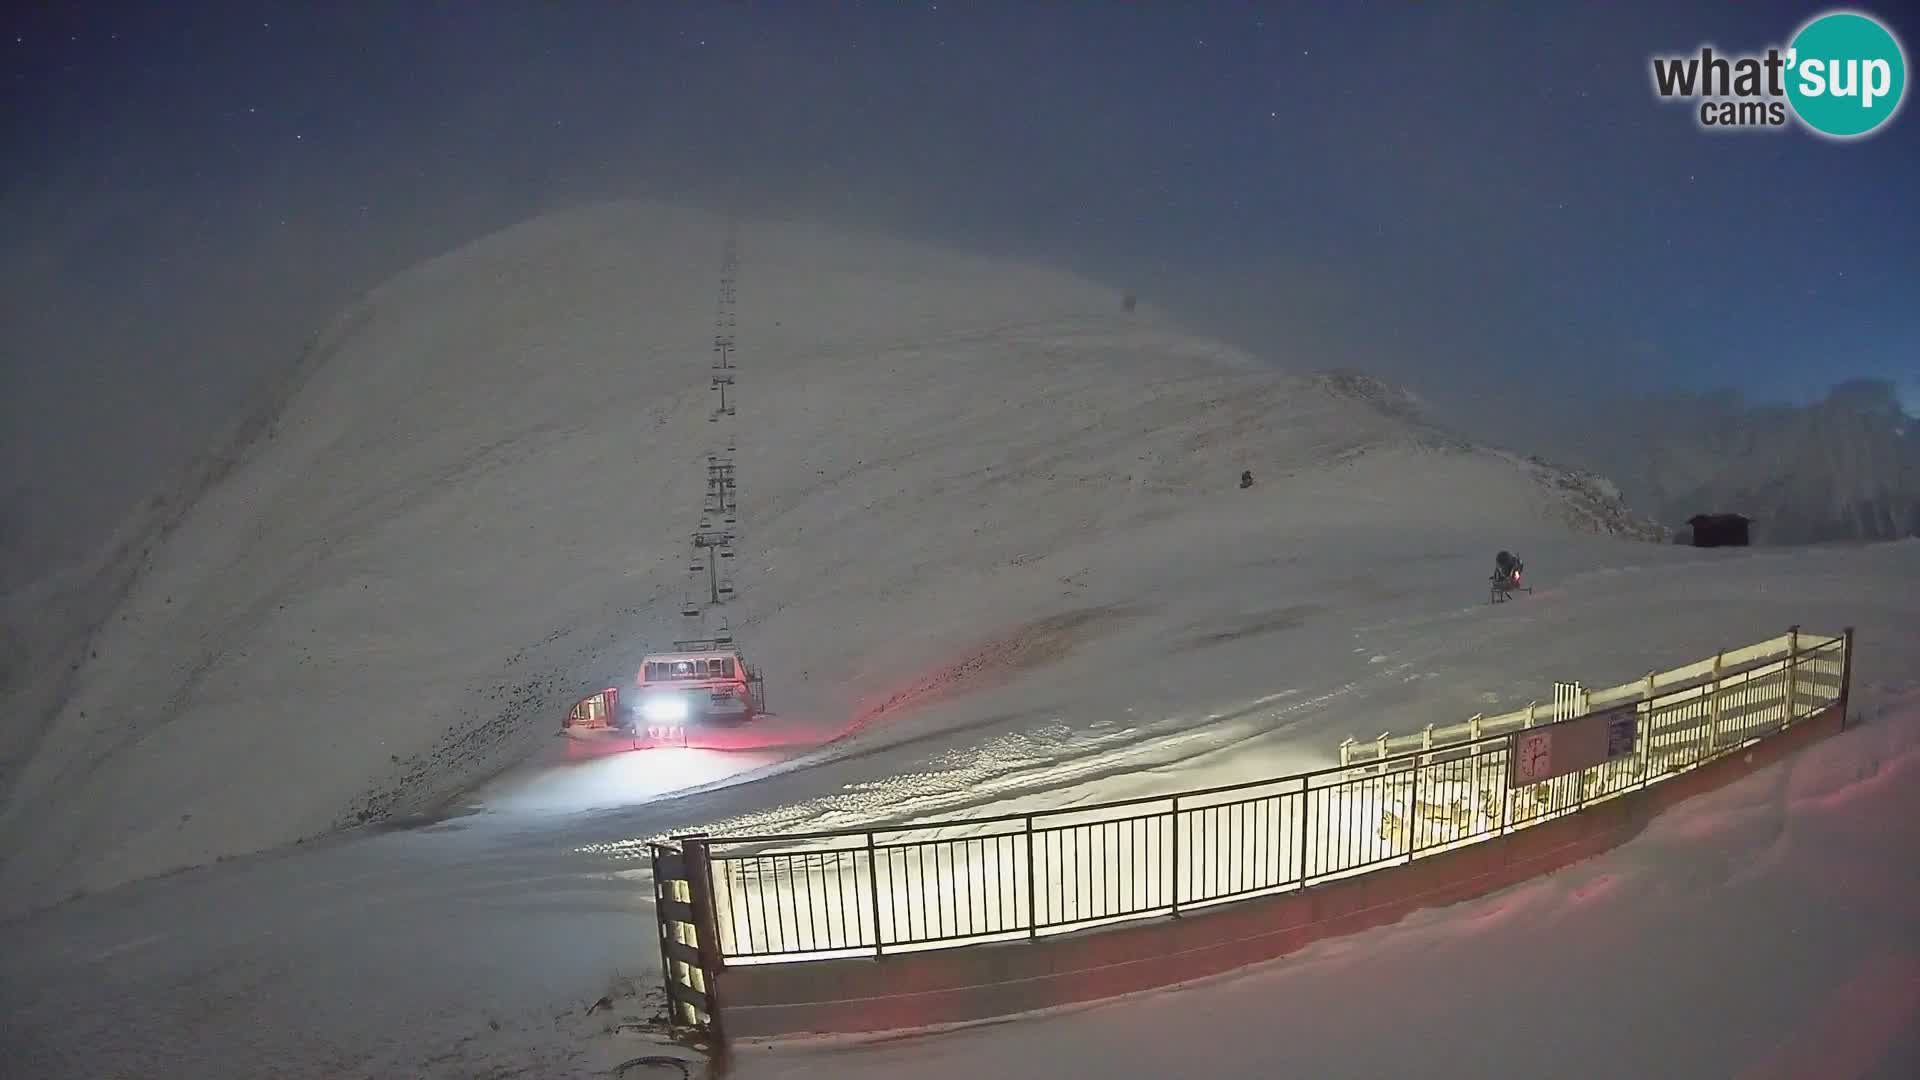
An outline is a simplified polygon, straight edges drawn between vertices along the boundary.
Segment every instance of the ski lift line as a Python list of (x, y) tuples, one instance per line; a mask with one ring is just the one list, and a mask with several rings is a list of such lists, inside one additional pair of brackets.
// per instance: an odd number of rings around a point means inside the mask
[[(737, 451), (737, 439), (728, 435), (724, 459), (719, 451), (706, 455), (707, 481), (698, 530), (690, 536), (696, 556), (689, 561), (690, 573), (705, 573), (708, 578), (708, 607), (717, 606), (738, 593), (734, 580), (719, 575), (720, 559), (735, 560), (735, 535), (730, 528), (714, 529), (712, 518), (722, 514), (725, 527), (736, 524), (737, 494), (734, 463), (730, 455)], [(736, 384), (737, 367), (734, 362), (737, 291), (739, 263), (737, 219), (729, 218), (722, 254), (721, 274), (714, 320), (715, 329), (709, 386), (719, 394), (719, 405), (706, 417), (710, 424), (737, 415), (728, 391)], [(703, 615), (701, 607), (690, 595), (682, 613), (690, 618)], [(723, 635), (731, 643), (731, 630)]]

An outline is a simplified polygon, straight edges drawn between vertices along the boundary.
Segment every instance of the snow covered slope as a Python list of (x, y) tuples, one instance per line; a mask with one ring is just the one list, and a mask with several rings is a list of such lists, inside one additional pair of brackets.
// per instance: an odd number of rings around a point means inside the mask
[[(394, 279), (348, 313), (273, 428), (158, 546), (75, 672), (31, 673), (7, 710), (12, 761), (0, 821), (0, 912), (434, 805), (546, 741), (572, 699), (630, 670), (644, 650), (685, 634), (686, 534), (695, 527), (713, 437), (707, 376), (723, 223), (698, 214), (630, 203), (544, 218), (482, 240)], [(1322, 612), (1288, 599), (1306, 576), (1381, 600), (1364, 557), (1435, 558), (1433, 586), (1477, 597), (1494, 545), (1638, 528), (1603, 490), (1445, 436), (1352, 379), (1279, 376), (1072, 276), (802, 225), (743, 227), (737, 391), (742, 550), (732, 626), (768, 674), (776, 710), (831, 734), (919, 717), (900, 737), (982, 719), (979, 707), (932, 709), (955, 693), (1050, 671), (1040, 723), (1071, 709), (1089, 725), (1130, 705), (1259, 693), (1272, 675), (1172, 641), (1247, 642)], [(70, 678), (54, 716), (11, 704), (45, 698), (53, 677)], [(1356, 552), (1352, 565), (1298, 559), (1305, 550)]]
[[(1855, 691), (1868, 723), (1804, 756), (1670, 815), (1626, 849), (1504, 894), (1424, 914), (1215, 985), (1053, 1020), (1025, 1021), (848, 1056), (778, 1047), (743, 1062), (742, 1076), (1043, 1075), (1504, 1075), (1541, 1070), (1557, 1075), (1733, 1075), (1777, 1049), (1854, 1052), (1909, 1020), (1906, 942), (1920, 940), (1920, 914), (1911, 905), (1916, 787), (1912, 696), (1920, 690), (1920, 541), (1843, 550), (1708, 551), (1599, 541), (1537, 550), (1548, 586), (1513, 605), (1488, 606), (1477, 592), (1480, 554), (1416, 536), (1345, 549), (1336, 535), (1302, 542), (1231, 590), (1208, 591), (1178, 610), (1202, 620), (1181, 642), (1244, 629), (1238, 640), (1172, 652), (1171, 679), (1126, 708), (1062, 709), (1058, 719), (958, 723), (969, 700), (990, 720), (1003, 695), (1045, 696), (1049, 672), (868, 727), (834, 755), (759, 780), (589, 813), (480, 811), (412, 830), (372, 830), (129, 885), (0, 924), (0, 1041), (17, 1073), (52, 1080), (141, 1075), (243, 1080), (266, 1076), (601, 1077), (645, 1045), (610, 1033), (625, 1016), (648, 1017), (660, 1001), (652, 882), (633, 840), (718, 820), (838, 824), (855, 815), (945, 813), (973, 798), (1055, 806), (1275, 772), (1329, 758), (1339, 737), (1522, 703), (1557, 675), (1603, 684), (1800, 622), (1816, 628), (1859, 627)], [(1272, 614), (1257, 624), (1227, 616), (1285, 595), (1329, 610)], [(698, 751), (620, 755), (636, 771), (678, 769)], [(1059, 660), (1075, 674), (1141, 654), (1100, 638), (1114, 652)], [(1776, 1076), (1844, 1076), (1791, 1056)], [(1856, 1010), (1869, 1022), (1861, 1039), (1845, 1024)], [(605, 994), (617, 1007), (587, 1012)]]

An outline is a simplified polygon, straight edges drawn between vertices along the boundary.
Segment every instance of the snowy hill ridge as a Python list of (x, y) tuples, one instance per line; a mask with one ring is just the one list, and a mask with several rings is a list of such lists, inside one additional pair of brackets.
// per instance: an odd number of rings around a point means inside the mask
[(251, 408), (218, 434), (167, 491), (144, 500), (127, 515), (100, 548), (0, 596), (0, 696), (7, 720), (0, 728), (0, 806), (6, 805), (19, 772), (33, 755), (72, 689), (83, 664), (97, 657), (96, 639), (144, 570), (151, 567), (154, 554), (205, 494), (271, 441), (276, 418), (307, 378), (366, 315), (363, 306), (353, 305), (322, 329), (288, 368), (272, 381)]
[[(722, 222), (653, 204), (617, 204), (540, 218), (426, 263), (374, 290), (338, 330), (268, 431), (157, 541), (56, 695), (42, 671), (8, 688), (0, 898), (8, 910), (432, 806), (544, 742), (578, 694), (629, 671), (642, 653), (684, 633), (685, 535), (696, 525), (711, 433), (707, 368)], [(732, 625), (775, 681), (780, 711), (837, 725), (964, 647), (1015, 626), (1218, 577), (1323, 533), (1483, 527), (1640, 537), (1648, 527), (1591, 479), (1475, 447), (1422, 423), (1384, 383), (1279, 374), (1072, 275), (802, 224), (742, 227), (738, 414), (742, 549)], [(1173, 631), (1155, 620), (1178, 603), (1160, 596), (1119, 634), (1153, 649)]]
[(1477, 446), (1465, 436), (1430, 419), (1425, 404), (1410, 391), (1369, 374), (1347, 370), (1330, 370), (1313, 373), (1314, 386), (1328, 394), (1364, 402), (1385, 416), (1406, 421), (1410, 440), (1427, 449), (1459, 453), (1478, 451), (1503, 457), (1552, 496), (1559, 519), (1577, 531), (1662, 543), (1672, 539), (1673, 530), (1633, 510), (1616, 484), (1593, 471), (1567, 467), (1533, 455), (1521, 455), (1500, 449)]

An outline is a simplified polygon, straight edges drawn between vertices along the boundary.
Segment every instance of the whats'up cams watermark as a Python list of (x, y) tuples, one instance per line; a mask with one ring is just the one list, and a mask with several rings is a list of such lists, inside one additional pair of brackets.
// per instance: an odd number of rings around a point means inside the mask
[(1855, 11), (1836, 11), (1817, 16), (1798, 29), (1784, 49), (1774, 45), (1761, 54), (1726, 55), (1704, 45), (1697, 54), (1656, 56), (1651, 59), (1653, 88), (1660, 99), (1697, 101), (1696, 122), (1705, 129), (1780, 129), (1795, 120), (1819, 136), (1837, 139), (1861, 138), (1884, 128), (1899, 110), (1904, 96), (1906, 68), (1903, 47), (1885, 23)]

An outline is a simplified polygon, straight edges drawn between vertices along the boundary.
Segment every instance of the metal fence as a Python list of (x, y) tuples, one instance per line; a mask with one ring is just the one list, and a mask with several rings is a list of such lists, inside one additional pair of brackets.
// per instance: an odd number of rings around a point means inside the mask
[(1638, 701), (1632, 753), (1552, 780), (1518, 787), (1509, 783), (1512, 733), (1287, 777), (1065, 810), (856, 831), (705, 838), (717, 936), (724, 963), (738, 964), (863, 955), (1046, 935), (1118, 921), (1165, 915), (1257, 895), (1300, 889), (1528, 827), (1671, 776), (1761, 738), (1843, 700), (1849, 634), (1794, 648), (1786, 658), (1714, 677)]

